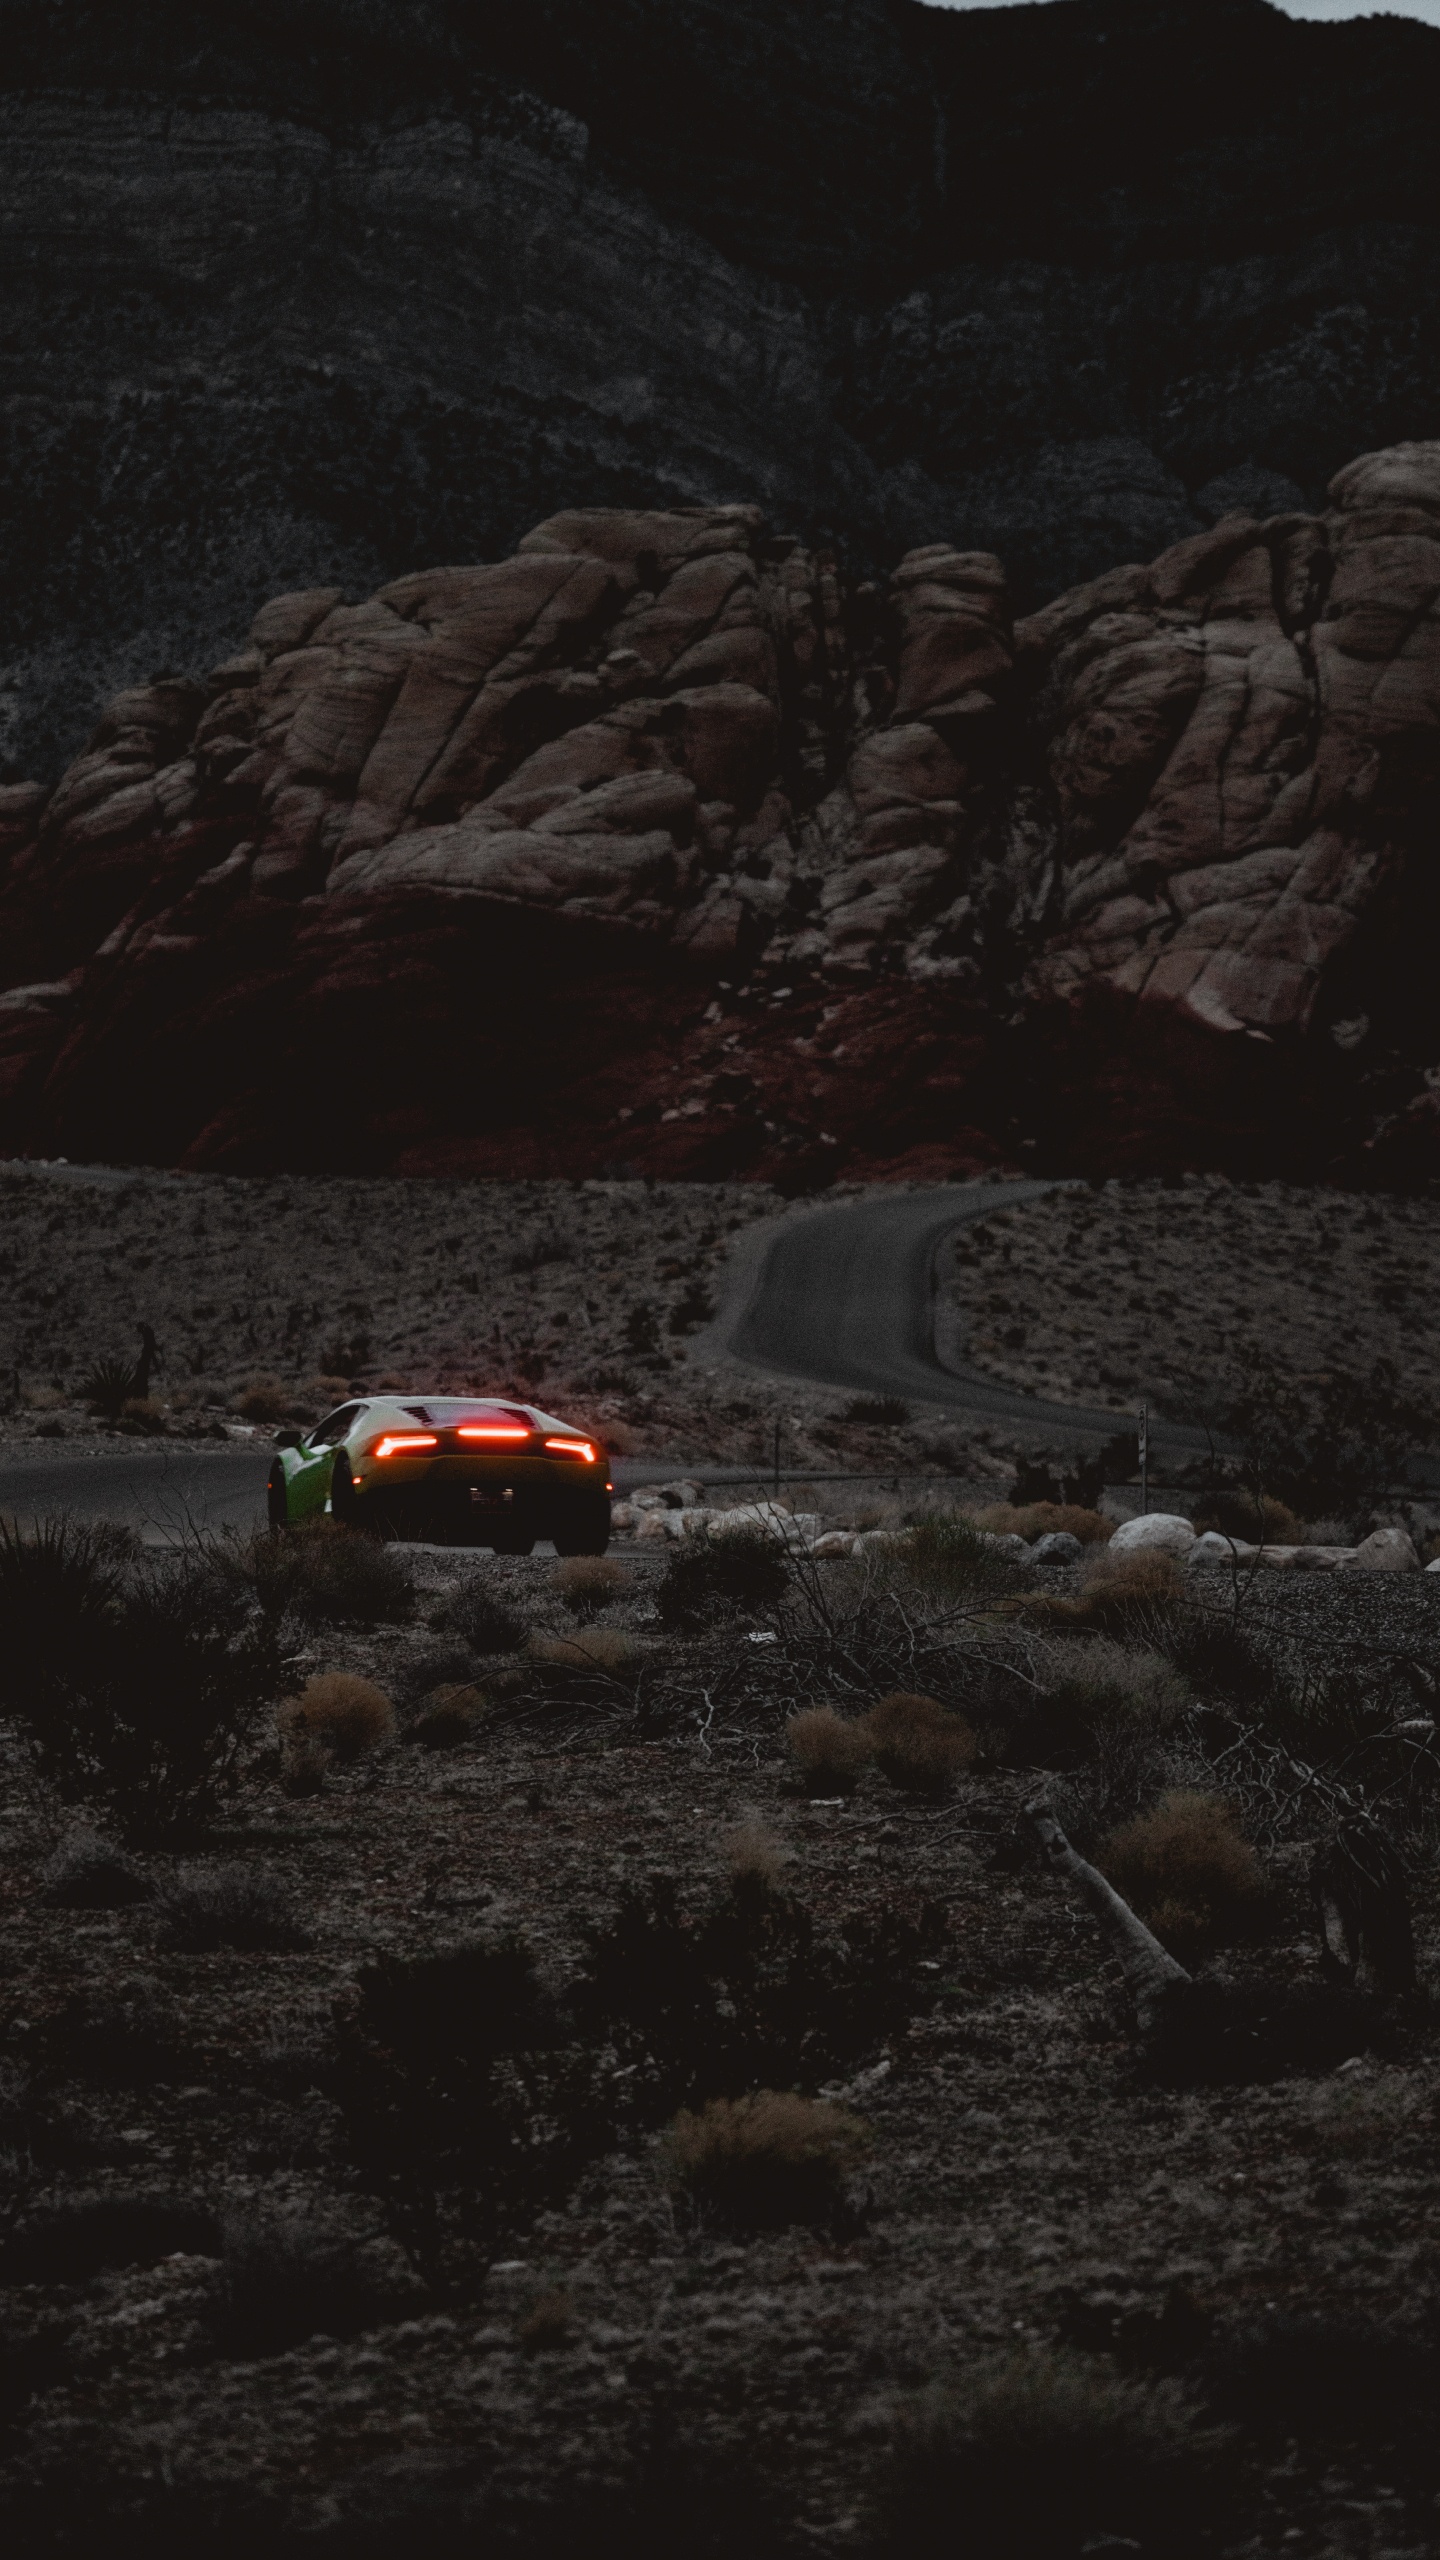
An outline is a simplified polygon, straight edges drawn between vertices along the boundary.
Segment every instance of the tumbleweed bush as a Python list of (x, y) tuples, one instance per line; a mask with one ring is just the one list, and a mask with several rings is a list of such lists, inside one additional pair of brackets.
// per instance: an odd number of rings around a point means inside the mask
[(788, 1719), (785, 1730), (787, 1747), (811, 1797), (837, 1797), (851, 1794), (874, 1756), (872, 1731), (862, 1718), (841, 1716), (832, 1706), (804, 1710)]
[(877, 1767), (894, 1785), (915, 1796), (937, 1798), (947, 1794), (957, 1775), (974, 1764), (978, 1749), (976, 1733), (966, 1721), (945, 1708), (937, 1698), (921, 1693), (894, 1692), (878, 1701), (865, 1720)]
[(1223, 1797), (1176, 1789), (1163, 1796), (1155, 1808), (1118, 1827), (1101, 1845), (1096, 1858), (1103, 1872), (1173, 1953), (1185, 1960), (1218, 1945), (1256, 1935), (1266, 1919), (1269, 1898), (1264, 1871), (1240, 1829), (1235, 1810)]
[(762, 2089), (736, 2099), (713, 2099), (697, 2111), (682, 2110), (671, 2127), (661, 2152), (668, 2180), (694, 2211), (727, 2227), (750, 2231), (824, 2222), (833, 2216), (844, 2200), (846, 2181), (869, 2146), (869, 2130), (858, 2118), (834, 2105), (785, 2091)]
[(396, 1727), (392, 1701), (378, 1685), (354, 1673), (328, 1672), (312, 1676), (298, 1695), (285, 1701), (279, 1713), (283, 1736), (309, 1735), (341, 1760), (353, 1760), (391, 1738)]

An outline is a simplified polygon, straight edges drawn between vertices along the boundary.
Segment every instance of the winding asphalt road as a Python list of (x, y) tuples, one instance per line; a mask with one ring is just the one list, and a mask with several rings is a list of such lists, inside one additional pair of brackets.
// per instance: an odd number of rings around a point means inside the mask
[[(721, 1314), (691, 1345), (693, 1358), (734, 1360), (772, 1377), (905, 1400), (1028, 1431), (1049, 1444), (1094, 1446), (1133, 1420), (1133, 1414), (1056, 1404), (1003, 1385), (970, 1366), (942, 1367), (933, 1344), (938, 1248), (956, 1228), (1043, 1196), (1058, 1186), (1042, 1182), (980, 1183), (893, 1194), (765, 1222), (742, 1239), (731, 1259)], [(112, 1455), (28, 1455), (0, 1462), (0, 1511), (28, 1517), (62, 1509), (127, 1523), (158, 1544), (192, 1533), (251, 1527), (262, 1518), (269, 1449), (262, 1440), (253, 1449), (204, 1451), (130, 1446)], [(1179, 1460), (1204, 1451), (1204, 1435), (1176, 1424), (1152, 1427), (1152, 1447), (1161, 1459)], [(621, 1492), (674, 1472), (653, 1462), (616, 1460), (613, 1474)], [(45, 1168), (70, 1180), (128, 1178), (100, 1168)], [(740, 1470), (706, 1470), (714, 1482)]]
[[(998, 1382), (972, 1365), (943, 1366), (935, 1349), (935, 1309), (939, 1248), (956, 1229), (1044, 1196), (1062, 1186), (1039, 1180), (956, 1185), (857, 1201), (763, 1224), (746, 1235), (732, 1260), (726, 1303), (715, 1323), (691, 1345), (696, 1356), (728, 1356), (764, 1373), (941, 1407), (973, 1418), (1032, 1429), (1039, 1441), (1092, 1444), (1134, 1424), (1135, 1413), (1055, 1403)], [(1206, 1434), (1187, 1426), (1156, 1422), (1150, 1430), (1153, 1450), (1176, 1460), (1206, 1451)], [(1063, 1294), (1064, 1274), (1057, 1271), (1057, 1294)]]

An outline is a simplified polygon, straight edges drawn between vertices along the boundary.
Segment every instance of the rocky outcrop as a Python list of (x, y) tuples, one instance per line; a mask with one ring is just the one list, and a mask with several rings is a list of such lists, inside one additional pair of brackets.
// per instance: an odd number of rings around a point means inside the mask
[(281, 589), (334, 585), (359, 598), (425, 561), (496, 559), (557, 508), (757, 504), (774, 523), (877, 573), (931, 542), (1004, 557), (1020, 607), (1200, 532), (1238, 506), (1261, 516), (1322, 507), (1327, 479), (1354, 452), (1433, 431), (1440, 412), (1440, 280), (1433, 179), (1440, 33), (1391, 17), (1314, 27), (1255, 0), (1075, 0), (1046, 14), (851, 0), (538, 0), (504, 11), (443, 0), (356, 1), (140, 0), (118, 12), (54, 0), (8, 13), (0, 64), (4, 266), (0, 777), (57, 776), (116, 692), (238, 649), (257, 607)]
[(277, 597), (206, 680), (171, 678), (120, 695), (60, 784), (0, 793), (0, 1135), (11, 1146), (216, 1163), (371, 1162), (523, 1159), (550, 1112), (540, 1159), (729, 1168), (798, 1156), (813, 1176), (938, 1145), (955, 1161), (1094, 1162), (1121, 1139), (1148, 1162), (1227, 1160), (1267, 1121), (1283, 1166), (1321, 1105), (1331, 1150), (1422, 1166), (1437, 1122), (1428, 1075), (1440, 1054), (1434, 825), (1440, 801), (1440, 444), (1398, 446), (1345, 467), (1322, 514), (1240, 515), (1014, 622), (1002, 562), (937, 543), (912, 551), (885, 585), (853, 582), (749, 508), (566, 511), (535, 528), (508, 560), (410, 573), (355, 603), (331, 586)]

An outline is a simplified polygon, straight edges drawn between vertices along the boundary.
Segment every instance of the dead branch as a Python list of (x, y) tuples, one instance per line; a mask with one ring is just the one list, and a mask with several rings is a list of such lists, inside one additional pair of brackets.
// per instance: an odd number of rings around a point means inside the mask
[(1331, 1977), (1386, 1995), (1411, 1991), (1415, 1986), (1415, 1958), (1404, 1867), (1394, 1847), (1374, 1821), (1363, 1816), (1347, 1821), (1316, 1854), (1310, 1875), (1322, 1948), (1322, 1964)]
[(1052, 1871), (1070, 1880), (1097, 1917), (1114, 1953), (1120, 1961), (1142, 2035), (1150, 2035), (1158, 2025), (1167, 1997), (1180, 1987), (1189, 1987), (1192, 1977), (1166, 1950), (1097, 1868), (1077, 1855), (1061, 1826), (1040, 1798), (1025, 1806), (1026, 1817), (1034, 1826)]

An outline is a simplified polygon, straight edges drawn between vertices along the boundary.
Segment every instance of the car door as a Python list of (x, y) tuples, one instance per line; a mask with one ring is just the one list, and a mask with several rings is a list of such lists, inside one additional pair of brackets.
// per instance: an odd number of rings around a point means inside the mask
[(329, 1498), (335, 1452), (365, 1408), (358, 1401), (336, 1409), (305, 1437), (297, 1454), (298, 1462), (290, 1474), (289, 1511), (292, 1522), (323, 1514)]

